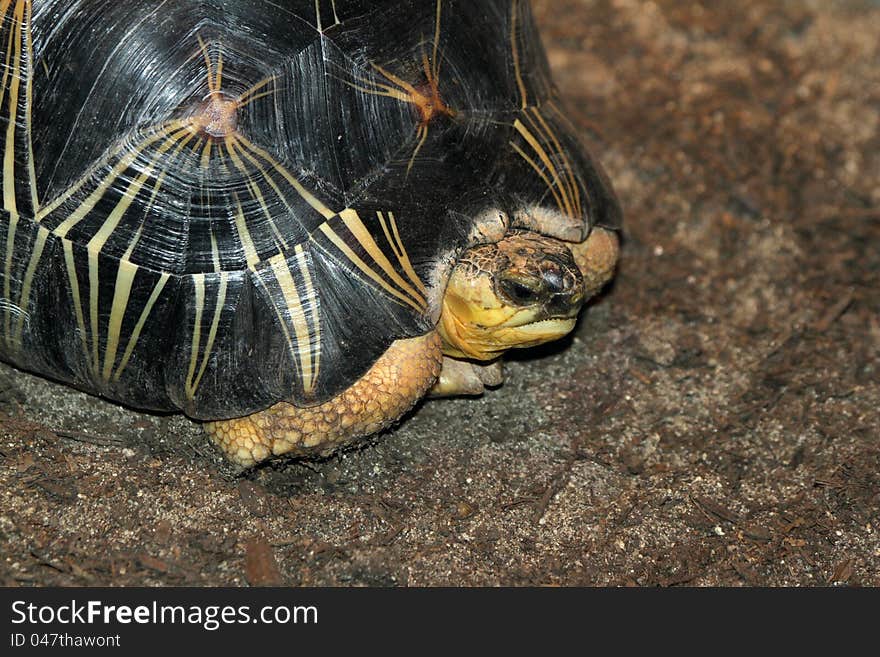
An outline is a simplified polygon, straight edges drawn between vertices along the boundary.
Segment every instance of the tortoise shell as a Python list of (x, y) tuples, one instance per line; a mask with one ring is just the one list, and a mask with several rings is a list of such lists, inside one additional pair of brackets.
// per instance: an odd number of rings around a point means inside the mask
[[(445, 269), (474, 240), (476, 221), (487, 212), (503, 213), (515, 224), (580, 241), (594, 224), (617, 228), (621, 214), (610, 185), (561, 112), (526, 0), (167, 0), (1, 0), (0, 121), (3, 201), (0, 223), (0, 357), (16, 365), (141, 409), (180, 410), (195, 418), (218, 419), (249, 414), (284, 399), (303, 406), (326, 401), (352, 384), (396, 339), (424, 334), (435, 325)], [(549, 207), (554, 221), (536, 222), (528, 208)]]

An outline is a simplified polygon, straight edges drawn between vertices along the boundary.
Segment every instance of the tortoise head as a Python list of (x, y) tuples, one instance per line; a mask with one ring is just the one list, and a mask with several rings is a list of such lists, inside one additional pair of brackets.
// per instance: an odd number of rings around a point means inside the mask
[(574, 328), (578, 314), (585, 302), (611, 278), (617, 258), (617, 239), (613, 232), (596, 227), (587, 240), (579, 244), (566, 242), (531, 231), (513, 231), (497, 242), (476, 246), (467, 250), (454, 266), (444, 295), (439, 330), (444, 340), (444, 352), (450, 357), (492, 361), (507, 349), (529, 347), (562, 338)]

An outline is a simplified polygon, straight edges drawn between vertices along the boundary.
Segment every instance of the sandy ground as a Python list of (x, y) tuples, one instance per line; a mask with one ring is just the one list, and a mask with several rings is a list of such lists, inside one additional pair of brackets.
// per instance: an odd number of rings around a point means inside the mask
[(880, 100), (880, 8), (873, 2), (759, 0), (705, 3), (670, 0), (536, 0), (535, 6), (561, 93), (613, 180), (626, 211), (625, 249), (619, 277), (565, 344), (511, 362), (506, 386), (478, 400), (429, 401), (391, 433), (326, 461), (278, 463), (243, 475), (221, 462), (198, 428), (182, 418), (139, 415), (4, 367), (0, 445), (0, 584), (11, 585), (784, 585), (880, 585)]

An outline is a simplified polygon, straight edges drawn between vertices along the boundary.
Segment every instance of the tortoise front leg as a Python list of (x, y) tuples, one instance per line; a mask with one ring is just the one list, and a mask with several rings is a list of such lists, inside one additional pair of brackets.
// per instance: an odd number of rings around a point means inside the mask
[(246, 467), (252, 466), (274, 455), (329, 454), (342, 444), (385, 429), (410, 409), (436, 381), (441, 368), (441, 339), (435, 330), (424, 336), (396, 341), (363, 377), (338, 396), (318, 406), (302, 408), (286, 402), (281, 402), (263, 411), (240, 418), (206, 423), (205, 428), (211, 437), (232, 461)]
[(612, 278), (619, 258), (619, 240), (616, 232), (598, 227), (593, 228), (588, 239), (580, 243), (568, 244), (575, 261), (583, 276), (586, 300), (600, 291), (605, 284)]
[(494, 387), (499, 386), (504, 382), (501, 358), (488, 364), (458, 359), (444, 356), (442, 367), (439, 377), (429, 393), (430, 397), (446, 397), (466, 395), (474, 396), (483, 394), (486, 387)]

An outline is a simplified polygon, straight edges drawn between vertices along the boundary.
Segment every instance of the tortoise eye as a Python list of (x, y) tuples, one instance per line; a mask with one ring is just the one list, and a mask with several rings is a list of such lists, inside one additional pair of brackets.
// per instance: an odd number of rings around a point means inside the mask
[(499, 289), (501, 294), (516, 305), (524, 306), (536, 303), (539, 299), (539, 295), (537, 291), (518, 281), (510, 279), (502, 279), (499, 284)]

